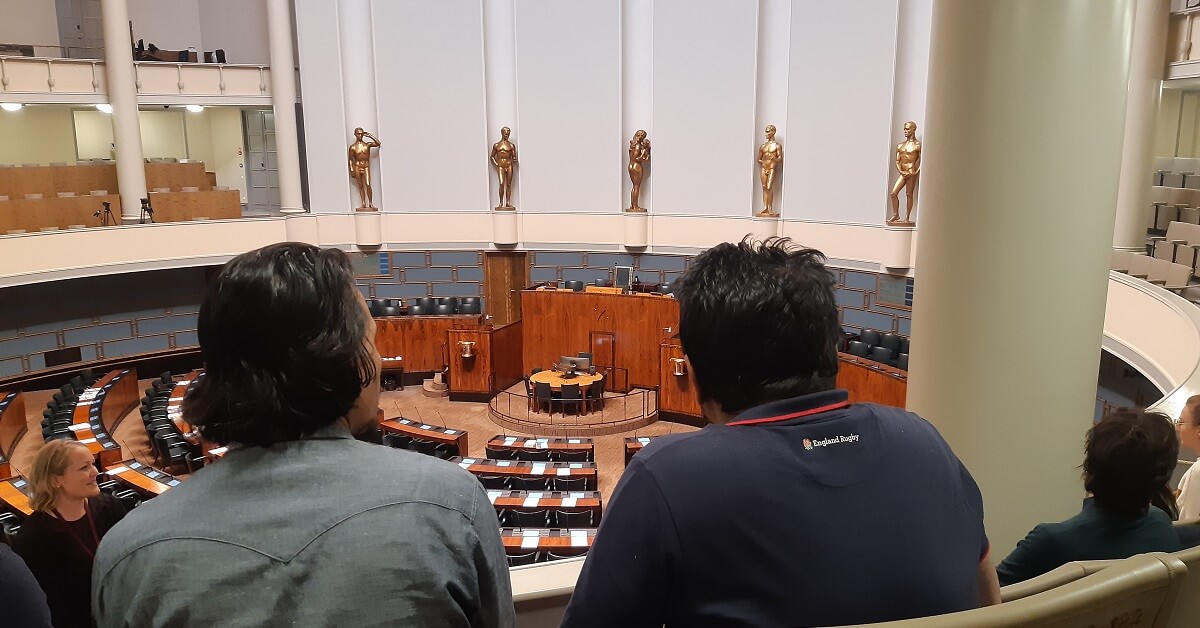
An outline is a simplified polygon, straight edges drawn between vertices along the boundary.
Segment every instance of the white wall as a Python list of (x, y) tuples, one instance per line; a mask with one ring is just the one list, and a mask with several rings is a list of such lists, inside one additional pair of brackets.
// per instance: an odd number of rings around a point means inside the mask
[(61, 106), (27, 106), (15, 112), (0, 111), (0, 162), (18, 165), (28, 163), (75, 162), (75, 151), (70, 108)]
[(57, 14), (54, 0), (0, 0), (0, 43), (11, 44), (21, 44), (45, 46), (58, 46), (60, 42), (57, 21)]
[(344, 131), (346, 120), (343, 101), (338, 4), (329, 0), (296, 0), (297, 31), (305, 33), (297, 41), (300, 64), (300, 91), (304, 123), (304, 140), (308, 174), (310, 210), (314, 212), (344, 212), (352, 209), (347, 161), (347, 148), (350, 142)]
[(235, 107), (209, 107), (204, 111), (211, 125), (212, 162), (206, 162), (206, 170), (216, 173), (217, 184), (239, 190), (242, 204), (247, 202), (247, 189), (244, 165), (244, 153), (241, 110)]
[(199, 4), (197, 0), (127, 0), (130, 20), (133, 24), (133, 40), (143, 39), (148, 47), (151, 42), (164, 50), (185, 50), (191, 46), (200, 50), (204, 45), (202, 39)]
[(620, 3), (588, 0), (521, 0), (516, 6), (517, 111), (520, 133), (518, 148), (523, 192), (520, 208), (526, 211), (569, 211), (614, 212), (622, 208), (621, 194), (624, 163), (624, 145), (614, 138), (621, 137), (620, 30)]
[(203, 0), (198, 8), (200, 34), (204, 50), (211, 51), (220, 48), (225, 50), (228, 63), (270, 65), (266, 0)]
[(711, 0), (701, 11), (689, 0), (656, 0), (653, 17), (653, 165), (655, 181), (654, 212), (662, 214), (746, 216), (750, 214), (756, 163), (755, 100), (757, 24), (757, 3), (738, 0)]
[(885, 220), (889, 187), (888, 164), (900, 130), (891, 130), (893, 89), (892, 81), (897, 45), (897, 0), (875, 0), (867, 12), (860, 4), (831, 0), (811, 0), (792, 13), (791, 64), (788, 113), (791, 144), (785, 143), (785, 182), (790, 192), (785, 217), (797, 219), (880, 225)]
[[(185, 134), (184, 111), (180, 109), (139, 111), (144, 158), (170, 158), (183, 159), (190, 158)], [(79, 159), (114, 158), (110, 147), (113, 140), (111, 116), (93, 109), (82, 109), (73, 111), (79, 151)]]
[[(402, 3), (378, 0), (373, 5), (375, 58), (387, 61), (376, 66), (378, 107), (381, 171), (376, 178), (387, 193), (390, 211), (483, 211), (488, 208), (489, 144), (486, 132), (481, 5), (479, 0), (445, 0)], [(346, 170), (344, 154), (350, 139), (345, 139), (341, 148), (343, 174)], [(520, 148), (521, 137), (513, 134)]]

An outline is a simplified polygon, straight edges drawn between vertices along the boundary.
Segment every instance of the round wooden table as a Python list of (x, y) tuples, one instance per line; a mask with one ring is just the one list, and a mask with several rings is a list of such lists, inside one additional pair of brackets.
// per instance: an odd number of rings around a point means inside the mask
[(579, 373), (574, 378), (564, 378), (561, 373), (551, 370), (543, 370), (531, 375), (529, 379), (532, 384), (542, 383), (550, 385), (552, 391), (560, 392), (563, 384), (578, 384), (585, 406), (588, 404), (588, 390), (595, 383), (603, 380), (603, 375)]

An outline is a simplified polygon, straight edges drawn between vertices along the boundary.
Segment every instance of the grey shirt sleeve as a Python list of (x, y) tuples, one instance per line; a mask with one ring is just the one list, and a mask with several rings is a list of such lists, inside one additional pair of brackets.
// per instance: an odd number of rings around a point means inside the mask
[(475, 554), (475, 565), (479, 580), (480, 611), (478, 616), (472, 619), (472, 626), (483, 627), (510, 627), (515, 625), (515, 615), (509, 571), (504, 548), (500, 537), (498, 520), (482, 486), (475, 482), (477, 488), (475, 500), (476, 507), (472, 525), (477, 542)]

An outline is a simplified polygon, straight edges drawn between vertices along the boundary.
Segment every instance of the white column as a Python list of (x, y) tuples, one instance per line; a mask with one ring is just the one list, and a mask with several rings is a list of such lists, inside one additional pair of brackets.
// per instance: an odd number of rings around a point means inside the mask
[[(341, 52), (343, 97), (345, 116), (345, 142), (347, 146), (354, 140), (353, 130), (359, 126), (374, 134), (380, 133), (377, 103), (372, 8), (370, 0), (338, 0), (338, 11)], [(381, 174), (385, 155), (382, 149), (372, 151), (372, 201), (375, 207), (385, 208)], [(360, 206), (357, 188), (351, 185), (352, 208)], [(388, 138), (380, 138), (385, 144)]]
[(267, 0), (269, 41), (270, 47), (272, 105), (274, 112), (277, 165), (280, 190), (281, 212), (286, 213), (303, 213), (296, 113), (296, 90), (291, 25), (292, 15), (288, 0)]
[(118, 190), (121, 200), (121, 219), (124, 224), (138, 223), (140, 216), (140, 199), (148, 197), (137, 100), (136, 82), (129, 31), (129, 14), (126, 0), (102, 0), (101, 4), (108, 100), (113, 109), (111, 114), (117, 166)]
[(1136, 8), (1124, 130), (1124, 142), (1117, 200), (1117, 213), (1112, 247), (1119, 250), (1145, 251), (1151, 175), (1157, 116), (1165, 63), (1170, 0), (1136, 0)]
[(908, 407), (931, 421), (942, 432), (982, 489), (993, 559), (1001, 561), (1036, 523), (1064, 519), (1078, 512), (1084, 494), (1079, 473), (1085, 434), (1092, 422), (1107, 289), (1107, 270), (1121, 158), (1121, 136), (1110, 131), (1123, 126), (1135, 0), (1077, 0), (1058, 2), (995, 0), (938, 0), (934, 7), (922, 175), (922, 212), (917, 257)]
[[(521, 143), (517, 106), (515, 52), (515, 0), (489, 0), (483, 3), (485, 83), (488, 147), (500, 140), (500, 130), (504, 127), (509, 127), (511, 131), (510, 139), (516, 144), (519, 158)], [(499, 183), (494, 170), (489, 163), (489, 206), (494, 208), (499, 198)], [(520, 191), (521, 165), (519, 161), (513, 173), (511, 203), (520, 209)]]

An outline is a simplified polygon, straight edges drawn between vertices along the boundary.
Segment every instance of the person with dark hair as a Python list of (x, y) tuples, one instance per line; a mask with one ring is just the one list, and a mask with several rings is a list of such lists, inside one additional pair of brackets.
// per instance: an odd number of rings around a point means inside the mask
[(1087, 432), (1083, 468), (1084, 487), (1089, 494), (1079, 514), (1062, 522), (1037, 524), (996, 569), (1002, 585), (1017, 583), (1045, 573), (1069, 562), (1083, 560), (1121, 559), (1147, 552), (1173, 552), (1182, 548), (1172, 524), (1177, 509), (1169, 483), (1177, 461), (1179, 442), (1170, 419), (1158, 413), (1122, 409), (1104, 417)]
[(708, 426), (699, 431), (656, 438), (633, 457), (612, 496), (566, 612), (563, 626), (781, 626), (871, 623), (952, 612), (1000, 601), (995, 572), (988, 560), (981, 495), (973, 479), (935, 429), (921, 418), (898, 408), (848, 403), (847, 391), (836, 389), (840, 329), (831, 274), (820, 251), (795, 247), (786, 238), (721, 244), (697, 256), (673, 288), (680, 305), (680, 339)]
[(206, 440), (231, 447), (226, 455), (177, 487), (141, 505), (105, 538), (95, 560), (92, 605), (99, 626), (270, 625), (422, 625), (511, 626), (514, 613), (506, 561), (494, 512), (480, 484), (470, 474), (445, 461), (354, 440), (375, 430), (379, 395), (380, 358), (374, 343), (375, 325), (355, 284), (349, 258), (341, 251), (285, 242), (246, 253), (228, 262), (209, 287), (198, 317), (198, 334), (206, 371), (184, 402), (184, 415)]

